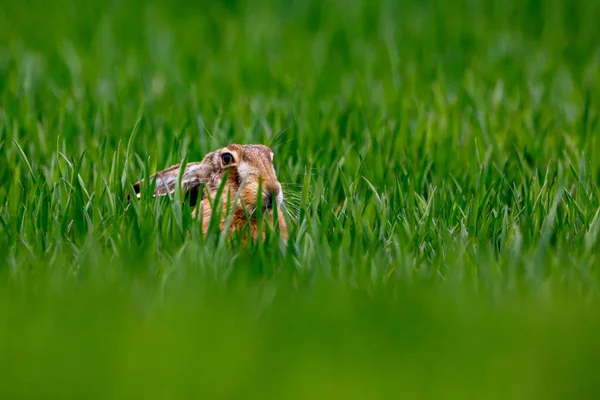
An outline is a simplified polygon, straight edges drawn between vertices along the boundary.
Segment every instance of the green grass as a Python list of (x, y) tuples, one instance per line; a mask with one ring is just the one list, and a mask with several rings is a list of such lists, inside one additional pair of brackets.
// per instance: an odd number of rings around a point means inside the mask
[[(235, 0), (197, 4), (191, 1), (7, 1), (0, 5), (0, 398), (399, 398), (596, 398), (600, 393), (599, 372), (600, 125), (600, 3), (593, 0), (508, 1), (319, 1)], [(180, 160), (197, 161), (207, 152), (233, 142), (270, 144), (292, 213), (288, 245), (275, 239), (245, 247), (227, 245), (213, 229), (205, 237), (187, 207), (166, 199), (125, 203), (132, 183)]]

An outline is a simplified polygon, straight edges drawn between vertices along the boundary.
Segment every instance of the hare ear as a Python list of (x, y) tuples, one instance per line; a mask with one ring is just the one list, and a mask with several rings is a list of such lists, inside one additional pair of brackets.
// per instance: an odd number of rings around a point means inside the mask
[[(203, 185), (208, 181), (212, 169), (206, 164), (199, 162), (194, 162), (187, 164), (181, 180), (181, 189), (186, 198), (188, 198), (192, 207), (197, 203), (199, 195)], [(156, 178), (155, 188), (153, 193), (154, 197), (163, 196), (174, 193), (180, 170), (180, 164), (177, 164), (155, 174), (150, 177), (151, 182)], [(133, 185), (134, 191), (139, 199), (142, 179)]]

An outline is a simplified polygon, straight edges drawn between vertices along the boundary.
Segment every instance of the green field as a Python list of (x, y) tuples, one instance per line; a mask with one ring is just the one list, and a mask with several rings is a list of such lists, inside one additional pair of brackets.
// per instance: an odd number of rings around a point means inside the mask
[[(600, 4), (595, 0), (427, 0), (423, 1), (317, 0), (140, 1), (3, 0), (0, 5), (0, 399), (364, 398), (589, 399), (600, 397)], [(216, 229), (203, 236), (188, 207), (167, 199), (126, 202), (126, 194), (136, 180), (183, 160), (194, 161), (229, 143), (260, 143), (272, 146), (279, 178), (285, 186), (291, 237), (287, 245), (272, 236), (265, 242), (240, 247), (223, 240)]]

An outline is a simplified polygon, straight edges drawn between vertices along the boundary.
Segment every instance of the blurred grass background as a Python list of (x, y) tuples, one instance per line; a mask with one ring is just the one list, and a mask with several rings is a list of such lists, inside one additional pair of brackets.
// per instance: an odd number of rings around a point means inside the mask
[[(600, 3), (593, 0), (466, 1), (268, 0), (242, 1), (1, 1), (0, 6), (0, 218), (0, 398), (183, 398), (187, 397), (338, 398), (596, 398), (599, 392), (598, 235), (600, 227), (600, 125)], [(275, 151), (275, 163), (288, 195), (292, 236), (287, 246), (274, 239), (245, 248), (226, 246), (213, 231), (204, 237), (184, 206), (166, 201), (124, 203), (130, 183), (186, 158), (191, 161), (231, 142), (270, 144)]]

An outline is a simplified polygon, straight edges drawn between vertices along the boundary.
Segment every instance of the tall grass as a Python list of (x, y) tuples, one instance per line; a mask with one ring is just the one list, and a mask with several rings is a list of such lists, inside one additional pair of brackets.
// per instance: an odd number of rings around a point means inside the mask
[[(183, 397), (389, 397), (588, 398), (597, 393), (599, 276), (600, 184), (600, 3), (593, 1), (361, 1), (155, 1), (8, 1), (0, 4), (0, 378), (1, 398), (124, 397), (164, 398)], [(180, 197), (126, 201), (133, 183), (173, 164), (200, 160), (208, 151), (233, 143), (266, 143), (275, 151), (275, 165), (285, 190), (291, 237), (287, 244), (271, 234), (267, 241), (243, 246), (226, 241), (216, 228), (205, 234)]]

